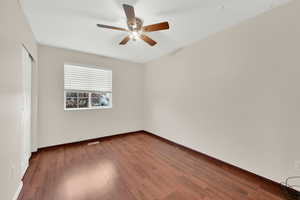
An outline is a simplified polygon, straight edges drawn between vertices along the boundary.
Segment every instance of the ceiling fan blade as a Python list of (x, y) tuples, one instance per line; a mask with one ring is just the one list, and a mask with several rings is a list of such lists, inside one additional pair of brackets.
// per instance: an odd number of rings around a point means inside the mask
[(142, 35), (141, 33), (140, 38), (150, 45), (153, 46), (157, 44), (157, 42), (153, 40), (149, 37), (143, 34)]
[(119, 44), (122, 45), (128, 44), (126, 43), (130, 40), (130, 36), (125, 37)]
[(116, 30), (129, 32), (128, 31), (128, 30), (124, 28), (116, 27), (107, 25), (97, 24), (98, 27), (103, 28)]
[(123, 4), (123, 7), (128, 20), (131, 21), (135, 20), (135, 14), (134, 7), (130, 5), (126, 4)]
[(161, 22), (163, 23), (154, 24), (146, 26), (143, 27), (143, 31), (146, 32), (151, 32), (163, 30), (169, 29), (169, 23), (167, 22)]

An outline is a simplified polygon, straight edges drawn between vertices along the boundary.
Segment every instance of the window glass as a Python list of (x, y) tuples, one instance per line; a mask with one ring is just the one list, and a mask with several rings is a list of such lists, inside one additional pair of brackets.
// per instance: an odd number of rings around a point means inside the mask
[(95, 107), (100, 106), (101, 106), (100, 102), (100, 98), (101, 94), (99, 93), (92, 93), (91, 96), (91, 106)]
[(79, 93), (78, 94), (78, 107), (81, 108), (88, 108), (89, 106), (89, 93), (83, 92)]
[(66, 92), (66, 108), (77, 108), (78, 106), (77, 97), (77, 93), (71, 92)]
[(91, 96), (91, 106), (94, 107), (99, 107), (99, 106), (103, 107), (107, 107), (111, 106), (111, 97), (110, 93), (92, 93)]

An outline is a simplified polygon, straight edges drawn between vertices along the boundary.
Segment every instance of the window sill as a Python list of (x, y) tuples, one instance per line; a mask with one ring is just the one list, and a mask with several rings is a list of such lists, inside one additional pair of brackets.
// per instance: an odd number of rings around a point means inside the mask
[(108, 109), (112, 109), (112, 106), (108, 106), (110, 107), (100, 107), (86, 108), (70, 108), (68, 109), (64, 108), (64, 111), (75, 111), (90, 110), (97, 110)]

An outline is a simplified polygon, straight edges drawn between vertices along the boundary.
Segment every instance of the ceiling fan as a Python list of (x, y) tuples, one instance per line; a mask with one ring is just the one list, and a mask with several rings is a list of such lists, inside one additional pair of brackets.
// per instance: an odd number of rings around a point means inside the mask
[(151, 46), (153, 46), (157, 44), (157, 42), (153, 40), (144, 33), (169, 29), (169, 23), (167, 22), (161, 22), (161, 23), (144, 26), (143, 25), (143, 21), (142, 19), (135, 16), (135, 14), (134, 7), (130, 5), (124, 4), (123, 3), (123, 7), (127, 18), (127, 23), (128, 29), (112, 26), (107, 25), (97, 24), (98, 27), (128, 32), (129, 35), (124, 38), (119, 44), (121, 45), (125, 45), (131, 39), (134, 41), (138, 40), (136, 39), (141, 39), (147, 43)]

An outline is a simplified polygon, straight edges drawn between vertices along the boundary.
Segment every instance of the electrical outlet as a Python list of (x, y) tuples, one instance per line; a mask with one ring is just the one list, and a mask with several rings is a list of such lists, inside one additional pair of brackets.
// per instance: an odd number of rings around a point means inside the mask
[(295, 161), (295, 168), (296, 170), (300, 170), (300, 160), (296, 160), (298, 161)]

